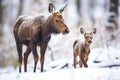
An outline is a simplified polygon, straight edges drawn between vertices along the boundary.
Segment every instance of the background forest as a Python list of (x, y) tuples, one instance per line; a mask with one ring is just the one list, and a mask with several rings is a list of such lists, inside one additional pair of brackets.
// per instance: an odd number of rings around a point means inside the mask
[[(119, 27), (120, 21), (120, 4), (119, 6), (120, 2), (119, 0), (0, 0), (0, 74), (7, 73), (14, 71), (18, 72), (18, 56), (16, 48), (15, 41), (13, 35), (13, 27), (15, 23), (15, 20), (21, 15), (28, 15), (32, 16), (38, 14), (42, 14), (49, 15), (48, 8), (48, 3), (52, 1), (57, 9), (58, 9), (66, 2), (68, 2), (68, 5), (64, 12), (64, 16), (65, 22), (68, 26), (70, 29), (70, 33), (66, 35), (58, 34), (60, 35), (52, 35), (52, 39), (50, 40), (48, 49), (47, 49), (45, 57), (46, 57), (45, 62), (45, 71), (50, 70), (55, 66), (54, 70), (67, 69), (72, 68), (73, 60), (73, 48), (72, 46), (75, 39), (83, 38), (83, 34), (82, 36), (79, 31), (80, 27), (84, 27), (86, 31), (92, 29), (90, 28), (96, 27), (97, 29), (97, 34), (93, 36), (93, 43), (91, 44), (91, 48), (92, 50), (90, 54), (88, 64), (91, 67), (99, 68), (100, 67), (105, 68), (103, 67), (119, 69), (120, 67), (120, 25)], [(34, 64), (33, 57), (32, 53), (29, 57), (28, 64), (28, 68), (30, 72), (32, 72)], [(116, 77), (118, 78), (110, 79), (102, 79), (104, 78), (98, 79), (85, 79), (88, 80), (119, 80), (120, 78), (120, 77)], [(40, 68), (40, 64), (37, 65), (38, 73)], [(24, 51), (25, 49), (27, 47), (24, 47)], [(39, 53), (39, 49), (38, 47), (38, 51)], [(71, 79), (69, 80), (73, 80), (75, 79)], [(24, 79), (19, 79), (22, 80)], [(40, 79), (35, 79), (38, 80)]]

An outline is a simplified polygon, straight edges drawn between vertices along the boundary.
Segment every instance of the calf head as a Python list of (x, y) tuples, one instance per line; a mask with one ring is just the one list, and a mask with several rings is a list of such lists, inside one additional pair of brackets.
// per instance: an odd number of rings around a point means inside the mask
[(85, 32), (83, 28), (80, 28), (80, 31), (83, 35), (84, 33), (85, 44), (89, 46), (92, 42), (93, 34), (96, 34), (97, 29), (95, 27), (91, 32), (87, 33), (86, 30)]
[(48, 8), (50, 13), (51, 13), (52, 20), (50, 21), (52, 21), (52, 25), (58, 34), (59, 33), (65, 34), (69, 33), (69, 30), (67, 26), (64, 22), (63, 16), (62, 15), (62, 11), (63, 13), (64, 9), (67, 5), (67, 3), (65, 3), (63, 7), (58, 11), (55, 11), (55, 8), (53, 4), (51, 3), (49, 3), (49, 8)]

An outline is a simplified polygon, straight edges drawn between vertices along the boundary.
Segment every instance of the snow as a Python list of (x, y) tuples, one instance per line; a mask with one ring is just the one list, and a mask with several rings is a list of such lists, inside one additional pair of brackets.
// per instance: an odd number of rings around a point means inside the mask
[[(106, 34), (104, 25), (107, 18), (107, 15), (103, 8), (104, 0), (97, 0), (93, 15), (96, 19), (98, 19), (97, 23), (98, 23), (96, 27), (98, 29), (97, 33), (94, 37), (92, 46), (96, 45), (95, 46), (95, 47), (91, 49), (91, 52), (89, 56), (88, 64), (89, 68), (79, 68), (79, 65), (77, 65), (77, 69), (73, 69), (73, 55), (72, 44), (75, 39), (79, 39), (81, 37), (79, 33), (79, 28), (84, 25), (88, 27), (88, 26), (91, 21), (89, 21), (90, 15), (88, 14), (89, 12), (87, 9), (89, 8), (88, 3), (91, 1), (87, 0), (83, 0), (82, 9), (82, 17), (80, 17), (78, 15), (76, 11), (76, 5), (74, 0), (68, 0), (68, 5), (64, 12), (64, 17), (67, 24), (71, 32), (67, 35), (52, 35), (52, 37), (49, 43), (49, 47), (50, 46), (52, 50), (48, 50), (46, 51), (44, 68), (44, 72), (42, 74), (40, 71), (40, 62), (38, 62), (37, 68), (37, 72), (33, 74), (33, 67), (34, 63), (33, 59), (29, 56), (28, 65), (28, 72), (24, 73), (23, 70), (23, 65), (22, 68), (22, 74), (18, 73), (18, 66), (15, 70), (13, 67), (3, 68), (0, 69), (0, 80), (49, 80), (120, 80), (120, 50), (117, 48), (120, 48), (119, 41), (119, 35), (118, 35), (116, 40), (115, 41), (114, 47), (110, 46), (106, 46), (108, 42), (109, 36), (110, 33)], [(4, 35), (3, 39), (6, 44), (2, 44), (5, 46), (0, 49), (3, 54), (8, 56), (4, 58), (9, 58), (12, 54), (17, 55), (15, 43), (13, 40), (13, 35), (10, 28), (8, 23), (11, 23), (8, 21), (14, 21), (16, 18), (18, 11), (18, 6), (16, 6), (20, 3), (16, 0), (13, 0), (14, 4), (14, 6), (8, 6), (6, 11), (3, 13), (7, 12), (4, 16), (6, 16), (4, 20), (7, 20), (7, 15), (11, 19), (7, 21), (3, 21), (5, 22), (3, 30)], [(46, 9), (48, 4), (48, 0), (42, 0), (39, 2), (34, 3), (33, 4), (34, 0), (25, 0), (24, 3), (24, 8), (22, 14), (33, 15), (37, 13), (42, 12), (46, 14), (48, 14), (48, 9)], [(59, 4), (56, 0), (57, 5), (55, 5), (58, 9), (62, 5), (64, 1), (63, 0), (59, 0)], [(79, 17), (83, 22), (79, 25), (77, 25), (78, 20), (79, 22)], [(8, 52), (2, 51), (2, 48), (8, 50)], [(8, 1), (9, 2), (4, 1), (4, 5), (10, 2)], [(14, 8), (11, 13), (10, 13), (11, 7)], [(9, 49), (9, 48), (11, 44), (13, 49)], [(53, 55), (53, 59), (52, 61), (50, 55)], [(120, 29), (116, 34), (116, 35), (119, 34)], [(8, 60), (11, 64), (13, 63), (12, 62)], [(15, 56), (16, 58), (19, 56)], [(10, 14), (8, 14), (9, 11)]]
[[(45, 64), (44, 70), (46, 71), (42, 72), (38, 72), (40, 71), (40, 68), (37, 68), (37, 72), (36, 73), (32, 72), (33, 68), (33, 67), (28, 66), (28, 72), (22, 72), (21, 75), (18, 71), (18, 68), (15, 70), (11, 68), (5, 69), (1, 69), (0, 76), (0, 80), (57, 80), (55, 79), (60, 80), (120, 80), (120, 75), (119, 77), (120, 69), (120, 50), (113, 47), (100, 47), (102, 48), (98, 48), (92, 49), (89, 57), (88, 64), (89, 67), (87, 68), (79, 68), (78, 64), (76, 69), (73, 68), (73, 65), (72, 58), (62, 58), (58, 60), (53, 61), (48, 64)], [(31, 66), (33, 66), (32, 64)]]
[(120, 80), (120, 79), (119, 75), (120, 71), (119, 69), (115, 70), (117, 69), (102, 68), (84, 68), (82, 69), (67, 69), (54, 71), (50, 71), (41, 73), (34, 73), (32, 72), (19, 74), (19, 73), (14, 72), (6, 74), (4, 74), (0, 75), (0, 80), (57, 80), (55, 79), (60, 80)]

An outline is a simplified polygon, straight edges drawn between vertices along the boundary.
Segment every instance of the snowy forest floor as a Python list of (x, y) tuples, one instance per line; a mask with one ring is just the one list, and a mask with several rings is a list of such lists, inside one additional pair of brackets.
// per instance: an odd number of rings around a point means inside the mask
[(65, 58), (65, 57), (58, 60), (51, 61), (47, 62), (46, 60), (44, 67), (44, 72), (41, 73), (40, 70), (40, 64), (38, 63), (37, 67), (37, 71), (35, 74), (33, 71), (33, 65), (34, 63), (32, 62), (28, 64), (28, 72), (24, 73), (23, 70), (24, 69), (22, 65), (22, 71), (21, 75), (18, 71), (18, 68), (17, 68), (14, 70), (11, 66), (11, 68), (9, 67), (4, 69), (0, 69), (0, 80), (120, 80), (120, 54), (120, 50), (113, 47), (106, 47), (102, 48), (96, 48), (92, 50), (90, 55), (89, 56), (88, 64), (89, 68), (79, 68), (78, 64), (76, 69), (73, 68), (73, 63), (72, 58)]
[(0, 80), (120, 80), (120, 75), (119, 77), (120, 69), (117, 69), (113, 68), (115, 69), (105, 68), (83, 68), (81, 69), (66, 69), (58, 70), (43, 72), (44, 73), (36, 72), (37, 73), (30, 72), (24, 73), (24, 72), (20, 74), (19, 75), (18, 71), (13, 72), (5, 74), (0, 75)]

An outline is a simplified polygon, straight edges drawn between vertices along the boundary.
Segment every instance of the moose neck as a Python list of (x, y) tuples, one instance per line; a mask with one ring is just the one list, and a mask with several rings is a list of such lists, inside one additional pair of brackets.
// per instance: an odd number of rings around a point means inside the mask
[(84, 46), (84, 47), (86, 50), (90, 50), (90, 44), (88, 45), (85, 41)]
[(41, 28), (42, 32), (43, 37), (44, 36), (48, 35), (46, 36), (50, 36), (53, 32), (53, 34), (57, 34), (58, 33), (55, 27), (54, 28), (54, 24), (52, 16), (49, 16), (43, 25), (43, 28)]
[(50, 29), (51, 27), (51, 21), (52, 23), (50, 15), (43, 24), (41, 29), (42, 33), (41, 31), (43, 37), (44, 36), (50, 36), (52, 32)]

